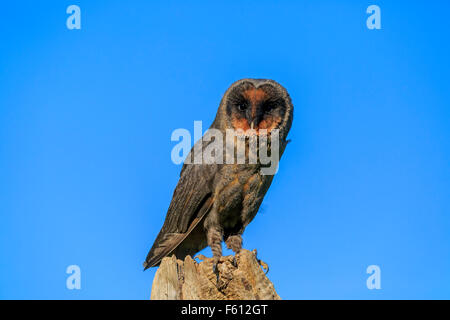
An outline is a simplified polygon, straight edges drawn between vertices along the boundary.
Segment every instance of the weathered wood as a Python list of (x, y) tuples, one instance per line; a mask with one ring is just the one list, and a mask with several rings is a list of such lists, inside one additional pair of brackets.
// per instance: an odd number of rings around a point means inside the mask
[(266, 276), (257, 259), (255, 253), (243, 249), (236, 257), (236, 267), (233, 263), (233, 256), (222, 257), (218, 266), (219, 274), (219, 280), (212, 270), (212, 258), (207, 258), (201, 255), (197, 256), (200, 262), (195, 261), (188, 255), (184, 261), (178, 260), (174, 256), (164, 258), (160, 266), (155, 275), (152, 288), (151, 295), (151, 300), (272, 300), (279, 300), (280, 298), (276, 292), (272, 283)]

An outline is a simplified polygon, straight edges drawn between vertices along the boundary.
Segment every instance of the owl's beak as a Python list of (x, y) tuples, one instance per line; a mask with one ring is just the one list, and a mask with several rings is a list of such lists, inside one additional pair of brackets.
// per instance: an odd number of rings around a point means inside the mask
[(254, 116), (256, 117), (250, 117), (249, 122), (250, 122), (250, 126), (251, 130), (257, 129), (258, 127), (259, 122), (260, 120), (258, 116)]
[(257, 129), (259, 124), (261, 120), (261, 116), (258, 114), (254, 116), (249, 119), (251, 129), (254, 130), (252, 129)]
[(251, 129), (253, 130), (258, 128), (259, 123), (261, 120), (262, 116), (258, 110), (254, 110), (254, 108), (251, 109), (247, 114), (247, 119)]

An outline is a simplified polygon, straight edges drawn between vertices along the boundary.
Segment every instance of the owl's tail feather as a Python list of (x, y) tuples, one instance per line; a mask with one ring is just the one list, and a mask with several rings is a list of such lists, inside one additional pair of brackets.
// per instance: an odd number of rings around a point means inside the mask
[(187, 233), (172, 233), (162, 234), (158, 235), (157, 239), (154, 245), (150, 251), (143, 265), (144, 267), (144, 271), (151, 267), (158, 266), (162, 259), (163, 258), (171, 254), (186, 237), (189, 233), (189, 229)]
[(210, 210), (213, 204), (212, 198), (208, 198), (202, 207), (198, 215), (191, 223), (188, 229), (185, 233), (164, 233), (166, 234), (160, 232), (144, 263), (143, 262), (144, 271), (154, 266), (158, 266), (163, 258), (169, 255), (175, 251), (175, 250), (186, 238), (199, 223), (203, 218)]

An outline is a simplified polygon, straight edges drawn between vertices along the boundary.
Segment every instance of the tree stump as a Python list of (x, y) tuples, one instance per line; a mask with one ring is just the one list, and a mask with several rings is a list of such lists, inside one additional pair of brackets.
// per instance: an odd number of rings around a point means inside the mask
[(240, 253), (236, 256), (236, 267), (233, 261), (233, 256), (228, 256), (222, 257), (218, 265), (219, 277), (212, 270), (213, 258), (207, 258), (202, 255), (197, 256), (200, 262), (195, 261), (188, 255), (184, 261), (175, 259), (175, 256), (167, 257), (163, 259), (153, 281), (151, 296), (151, 300), (279, 300), (280, 298), (276, 292), (272, 283), (267, 277), (256, 257), (256, 253), (242, 249)]

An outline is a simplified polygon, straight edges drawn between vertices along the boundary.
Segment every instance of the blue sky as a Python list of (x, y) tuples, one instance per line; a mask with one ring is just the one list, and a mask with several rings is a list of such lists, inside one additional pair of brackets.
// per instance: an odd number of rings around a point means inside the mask
[[(179, 1), (76, 1), (18, 1), (3, 3), (0, 18), (0, 299), (149, 299), (155, 268), (142, 273), (143, 261), (162, 224), (181, 168), (171, 162), (171, 133), (178, 128), (193, 130), (193, 120), (202, 120), (206, 128), (212, 121), (223, 93), (234, 80), (247, 77), (276, 79), (289, 90), (295, 109), (290, 143), (280, 164), (280, 168), (256, 218), (244, 233), (244, 248), (258, 249), (259, 257), (270, 265), (269, 276), (282, 299), (450, 299), (450, 170), (450, 113), (448, 1), (352, 1), (207, 1), (190, 3)], [(73, 3), (81, 7), (82, 30), (66, 29), (66, 8)], [(81, 267), (81, 290), (67, 290), (65, 270), (70, 264)], [(373, 3), (380, 7), (382, 30), (368, 30), (366, 8)], [(367, 290), (367, 266), (378, 265), (381, 269), (381, 290)]]

